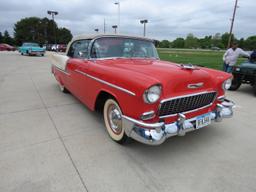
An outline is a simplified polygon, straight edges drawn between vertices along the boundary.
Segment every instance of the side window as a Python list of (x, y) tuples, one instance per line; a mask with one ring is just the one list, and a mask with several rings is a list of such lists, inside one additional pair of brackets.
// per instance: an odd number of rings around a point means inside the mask
[(88, 54), (88, 47), (91, 40), (80, 40), (73, 42), (70, 47), (68, 52), (68, 56), (74, 58), (79, 58), (83, 59), (87, 58)]

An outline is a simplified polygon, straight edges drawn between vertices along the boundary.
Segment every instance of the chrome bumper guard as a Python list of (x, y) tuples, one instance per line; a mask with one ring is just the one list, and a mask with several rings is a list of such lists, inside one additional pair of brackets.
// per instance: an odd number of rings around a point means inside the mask
[[(169, 124), (165, 124), (164, 122), (154, 123), (145, 123), (123, 115), (122, 120), (124, 129), (127, 136), (132, 138), (135, 140), (145, 144), (152, 145), (160, 145), (168, 138), (176, 135), (180, 136), (184, 136), (188, 132), (196, 130), (195, 125), (196, 117), (190, 119), (186, 119), (186, 116), (183, 114), (178, 114), (179, 118), (176, 122)], [(234, 102), (229, 100), (225, 99), (222, 103), (217, 105), (215, 110), (209, 113), (212, 121), (219, 122), (224, 118), (229, 118), (233, 116), (233, 107), (235, 106)]]

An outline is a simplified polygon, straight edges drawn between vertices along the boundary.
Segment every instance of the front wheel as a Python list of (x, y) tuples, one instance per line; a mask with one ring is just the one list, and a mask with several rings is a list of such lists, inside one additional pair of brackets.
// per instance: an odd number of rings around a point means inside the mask
[(105, 125), (108, 133), (111, 138), (116, 142), (120, 144), (126, 143), (128, 140), (128, 138), (126, 134), (125, 133), (124, 128), (122, 125), (122, 112), (117, 102), (113, 99), (109, 99), (105, 102), (104, 106), (104, 110), (103, 112)]
[(69, 93), (68, 89), (65, 88), (64, 85), (63, 85), (59, 82), (58, 84), (61, 91), (61, 92), (65, 93)]
[(241, 80), (235, 77), (232, 81), (231, 88), (230, 86), (229, 90), (233, 90), (234, 91), (238, 89), (241, 85)]

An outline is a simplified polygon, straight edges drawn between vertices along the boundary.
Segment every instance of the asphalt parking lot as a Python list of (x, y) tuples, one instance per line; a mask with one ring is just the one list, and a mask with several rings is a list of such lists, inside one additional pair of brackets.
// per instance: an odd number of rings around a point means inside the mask
[(0, 52), (0, 192), (10, 192), (92, 192), (119, 192), (123, 191), (178, 192), (225, 192), (256, 192), (256, 98), (253, 94), (250, 86), (242, 86), (238, 92), (228, 92), (229, 98), (236, 102), (235, 116), (220, 123), (213, 124), (206, 128), (188, 134), (184, 137), (173, 137), (163, 144), (155, 147), (145, 145), (135, 142), (125, 146), (118, 145), (111, 140), (107, 134), (102, 118), (96, 113), (90, 111), (70, 94), (64, 94), (59, 91), (56, 81), (50, 72), (50, 61), (48, 57), (34, 57), (22, 56), (15, 52)]

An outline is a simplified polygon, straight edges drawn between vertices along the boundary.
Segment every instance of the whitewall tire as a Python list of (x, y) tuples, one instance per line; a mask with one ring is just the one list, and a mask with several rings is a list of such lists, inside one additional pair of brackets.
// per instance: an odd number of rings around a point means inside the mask
[(122, 144), (126, 142), (128, 138), (125, 133), (124, 129), (122, 125), (122, 112), (117, 102), (113, 99), (108, 99), (105, 103), (103, 112), (105, 125), (108, 133), (111, 138), (115, 141)]
[(65, 93), (69, 93), (69, 91), (63, 86), (65, 85), (63, 85), (59, 82), (58, 84), (61, 92)]

